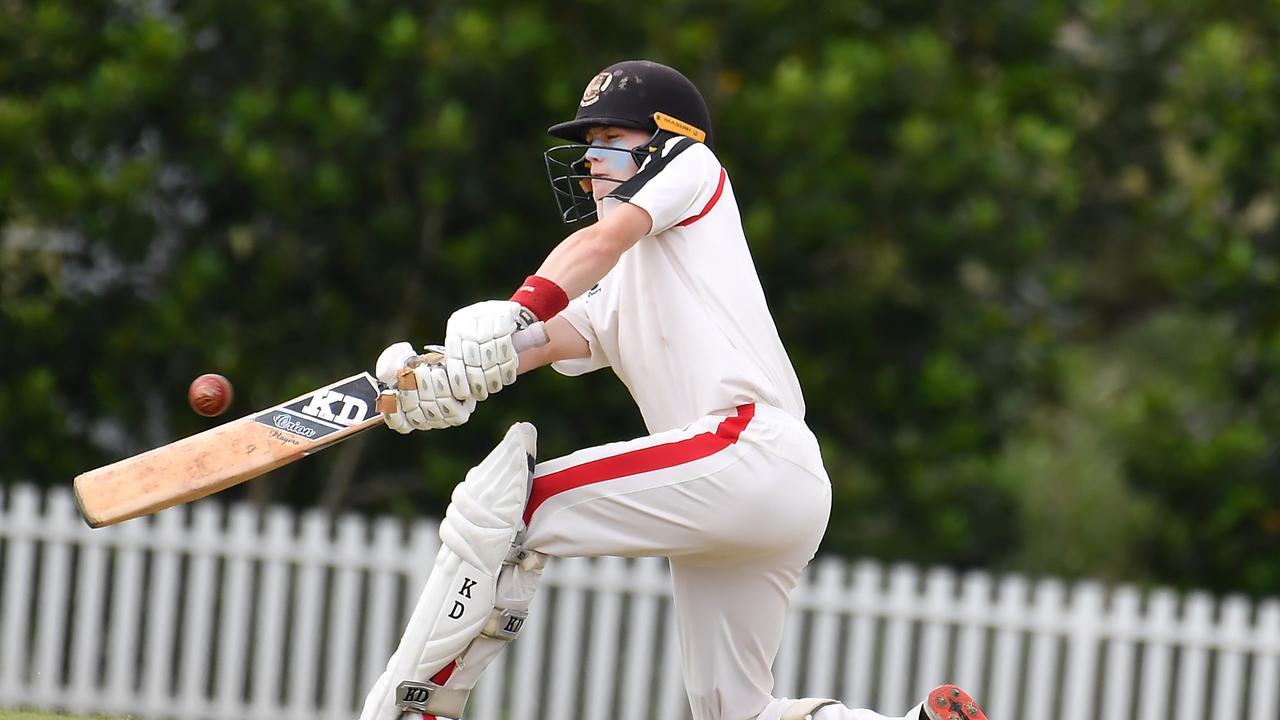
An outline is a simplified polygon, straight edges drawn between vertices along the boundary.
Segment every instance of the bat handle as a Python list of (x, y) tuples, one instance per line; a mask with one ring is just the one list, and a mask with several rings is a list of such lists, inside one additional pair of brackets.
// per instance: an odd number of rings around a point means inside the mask
[(546, 345), (549, 341), (543, 322), (537, 322), (527, 327), (519, 330), (512, 335), (512, 342), (517, 352), (521, 352)]
[[(546, 345), (549, 341), (545, 331), (544, 323), (538, 322), (525, 328), (517, 330), (512, 336), (512, 342), (517, 353)], [(406, 367), (414, 368), (422, 364), (440, 362), (445, 359), (444, 348), (437, 345), (429, 345), (425, 347), (429, 352), (411, 358), (405, 363)]]

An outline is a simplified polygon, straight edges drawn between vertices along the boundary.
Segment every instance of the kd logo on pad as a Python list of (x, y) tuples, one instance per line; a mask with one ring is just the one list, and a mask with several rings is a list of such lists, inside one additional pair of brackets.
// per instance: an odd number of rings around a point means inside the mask
[[(455, 599), (453, 606), (448, 614), (448, 617), (455, 620), (461, 618), (465, 612), (466, 608), (465, 604)], [(470, 599), (472, 598), (470, 591), (477, 583), (477, 581), (464, 577), (462, 586), (459, 590), (458, 595)]]
[(415, 710), (426, 713), (426, 706), (430, 699), (433, 689), (430, 685), (408, 681), (403, 681), (397, 686), (396, 699), (396, 705), (402, 709)]

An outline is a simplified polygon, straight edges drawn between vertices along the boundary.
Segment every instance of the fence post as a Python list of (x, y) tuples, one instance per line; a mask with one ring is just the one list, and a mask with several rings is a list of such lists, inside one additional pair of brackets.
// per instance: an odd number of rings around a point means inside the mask
[(290, 675), (287, 681), (286, 704), (294, 718), (310, 720), (317, 715), (317, 688), (321, 636), (324, 631), (322, 625), (326, 566), (331, 550), (329, 535), (330, 522), (321, 510), (309, 510), (302, 517), (296, 577), (295, 610), (291, 615), (292, 623), (290, 657)]
[(867, 707), (871, 701), (871, 684), (874, 661), (872, 650), (875, 641), (876, 629), (875, 615), (880, 609), (876, 601), (880, 594), (881, 571), (878, 565), (868, 562), (859, 562), (855, 568), (851, 592), (853, 603), (848, 650), (845, 659), (844, 703), (850, 707)]
[(1073, 592), (1069, 614), (1070, 630), (1067, 640), (1066, 672), (1063, 697), (1072, 699), (1065, 706), (1065, 720), (1090, 720), (1095, 717), (1093, 703), (1098, 652), (1103, 593), (1101, 586), (1094, 582), (1083, 582), (1076, 585)]
[(1045, 715), (1052, 707), (1055, 696), (1054, 692), (1058, 651), (1061, 638), (1058, 618), (1062, 615), (1063, 587), (1062, 582), (1052, 579), (1040, 580), (1035, 589), (1032, 612), (1033, 639), (1029, 659), (1025, 704), (1022, 717), (1031, 718)]
[(928, 572), (925, 584), (922, 618), (922, 626), (917, 679), (912, 688), (913, 696), (922, 698), (935, 686), (946, 679), (946, 665), (953, 608), (957, 605), (954, 573), (944, 568), (934, 568)]
[(42, 524), (51, 531), (43, 543), (43, 553), (41, 559), (41, 577), (38, 605), (34, 614), (38, 620), (33, 667), (35, 673), (33, 701), (47, 707), (64, 706), (62, 668), (63, 650), (66, 628), (64, 618), (71, 597), (69, 585), (72, 523), (76, 523), (71, 496), (64, 490), (49, 492), (46, 498), (46, 506)]
[(962, 582), (960, 606), (962, 618), (956, 652), (956, 666), (953, 673), (957, 683), (980, 695), (983, 690), (983, 672), (989, 614), (992, 581), (990, 575), (983, 572), (969, 572)]
[(990, 717), (1014, 717), (1016, 713), (1016, 702), (1019, 676), (1022, 666), (1022, 645), (1023, 629), (1028, 622), (1028, 581), (1024, 576), (1007, 576), (999, 583), (995, 614), (1000, 620), (997, 626), (993, 659), (991, 689), (987, 699), (982, 701)]
[(1133, 716), (1132, 698), (1133, 698), (1135, 639), (1129, 635), (1140, 625), (1138, 612), (1140, 597), (1136, 588), (1126, 586), (1119, 589), (1113, 594), (1112, 609), (1108, 625), (1110, 637), (1107, 643), (1105, 658), (1105, 672), (1102, 720), (1130, 720)]
[(18, 486), (12, 490), (6, 521), (9, 537), (7, 543), (3, 585), (0, 589), (0, 600), (3, 604), (0, 651), (0, 692), (5, 696), (25, 701), (27, 694), (28, 647), (31, 624), (29, 615), (34, 579), (34, 540), (32, 536), (39, 519), (38, 511), (39, 497), (33, 489), (27, 486)]
[(917, 611), (915, 599), (918, 593), (919, 576), (913, 566), (899, 564), (891, 570), (888, 590), (890, 611), (886, 621), (879, 691), (877, 697), (877, 706), (884, 712), (895, 715), (906, 711), (910, 703), (906, 700), (906, 692), (909, 686), (912, 616)]
[(550, 656), (546, 668), (549, 672), (547, 686), (548, 693), (547, 712), (550, 717), (569, 718), (575, 714), (575, 688), (582, 673), (580, 648), (580, 640), (588, 629), (585, 621), (585, 596), (583, 588), (591, 571), (589, 561), (585, 558), (564, 558), (557, 560), (557, 600), (552, 626)]
[[(145, 622), (147, 641), (143, 649), (142, 682), (143, 705), (156, 715), (167, 710), (171, 704), (171, 680), (173, 672), (173, 650), (176, 628), (176, 616), (175, 607), (178, 599), (179, 551), (186, 536), (184, 521), (185, 508), (173, 508), (159, 514), (151, 526), (151, 570), (148, 588)], [(185, 641), (185, 633), (178, 637), (179, 642)]]
[(398, 630), (397, 595), (400, 574), (398, 564), (394, 562), (404, 551), (401, 541), (402, 523), (389, 516), (375, 521), (373, 545), (369, 553), (372, 563), (369, 581), (369, 602), (365, 612), (364, 655), (360, 677), (360, 687), (364, 692), (371, 688), (385, 668), (400, 634)]
[(70, 648), (71, 658), (70, 701), (66, 704), (71, 711), (83, 713), (98, 710), (100, 689), (98, 668), (104, 628), (105, 587), (107, 556), (105, 533), (89, 531), (77, 517), (76, 523), (84, 527), (77, 564), (72, 637)]
[(1218, 653), (1213, 684), (1213, 712), (1208, 716), (1215, 718), (1228, 718), (1241, 717), (1244, 662), (1244, 653), (1242, 646), (1247, 642), (1249, 605), (1243, 597), (1234, 596), (1226, 599), (1222, 605), (1222, 617), (1215, 637), (1227, 647)]
[(184, 635), (179, 661), (179, 696), (182, 707), (193, 713), (205, 713), (209, 705), (209, 685), (214, 627), (214, 608), (216, 593), (215, 569), (218, 561), (217, 554), (225, 550), (220, 541), (220, 525), (223, 515), (222, 507), (214, 503), (197, 504), (193, 509), (187, 579), (185, 588)]
[(1180, 654), (1176, 687), (1177, 720), (1201, 720), (1205, 717), (1206, 707), (1205, 698), (1207, 667), (1207, 651), (1204, 646), (1212, 630), (1213, 599), (1205, 593), (1195, 593), (1188, 598), (1182, 623), (1185, 630), (1183, 638), (1186, 644)]
[[(651, 705), (650, 671), (655, 654), (658, 602), (651, 588), (662, 579), (657, 560), (642, 558), (632, 561), (633, 580), (630, 593), (628, 618), (623, 636), (626, 640), (627, 652), (621, 702), (622, 720), (642, 720), (648, 717), (648, 709)], [(521, 665), (514, 669), (519, 680)], [(517, 643), (517, 653), (524, 649)], [(527, 630), (521, 635), (528, 636)]]
[(357, 691), (353, 686), (357, 659), (355, 631), (359, 616), (359, 589), (360, 575), (359, 566), (366, 533), (365, 522), (357, 515), (345, 515), (339, 520), (336, 546), (332, 560), (335, 567), (334, 587), (329, 615), (329, 644), (326, 661), (324, 696), (324, 716), (336, 720), (348, 720), (353, 715), (354, 697), (358, 691), (362, 700), (368, 688), (361, 688)]
[(1252, 665), (1251, 690), (1249, 701), (1249, 718), (1276, 718), (1280, 709), (1280, 650), (1280, 600), (1269, 600), (1259, 608), (1255, 636), (1268, 639), (1270, 643), (1257, 652)]
[(606, 718), (613, 716), (612, 699), (620, 668), (619, 659), (619, 649), (626, 646), (622, 641), (621, 623), (623, 594), (621, 590), (626, 580), (626, 559), (615, 557), (602, 557), (596, 561), (595, 576), (599, 589), (595, 595), (593, 611), (593, 630), (590, 640), (584, 675), (587, 679), (583, 716), (587, 718)]
[(293, 513), (283, 508), (272, 508), (266, 512), (265, 533), (260, 536), (260, 546), (264, 555), (260, 570), (255, 614), (256, 618), (252, 656), (254, 670), (251, 677), (251, 706), (255, 715), (262, 718), (277, 717), (279, 713), (284, 635), (286, 616), (287, 577), (286, 556), (292, 544)]
[(125, 711), (132, 705), (131, 699), (135, 697), (136, 671), (136, 657), (141, 607), (143, 545), (149, 534), (148, 519), (136, 519), (114, 527), (110, 531), (116, 544), (115, 561), (111, 584), (111, 618), (108, 632), (109, 652), (107, 663), (107, 679), (103, 710), (108, 712)]
[(837, 670), (842, 595), (847, 569), (846, 563), (830, 558), (816, 562), (816, 583), (814, 590), (812, 641), (809, 657), (809, 670), (805, 679), (803, 695), (817, 697), (838, 697), (836, 668)]
[(1146, 616), (1143, 625), (1149, 638), (1143, 654), (1143, 667), (1139, 706), (1146, 717), (1164, 717), (1168, 716), (1169, 674), (1171, 661), (1170, 632), (1176, 626), (1174, 614), (1176, 605), (1176, 596), (1169, 590), (1157, 590), (1149, 598)]
[(237, 505), (231, 509), (229, 526), (220, 541), (229, 552), (224, 563), (224, 577), (222, 587), (222, 606), (218, 624), (218, 648), (215, 696), (215, 706), (218, 717), (230, 719), (244, 716), (244, 686), (248, 659), (247, 648), (250, 619), (249, 610), (249, 596), (252, 570), (249, 552), (253, 547), (257, 528), (257, 512), (250, 505)]

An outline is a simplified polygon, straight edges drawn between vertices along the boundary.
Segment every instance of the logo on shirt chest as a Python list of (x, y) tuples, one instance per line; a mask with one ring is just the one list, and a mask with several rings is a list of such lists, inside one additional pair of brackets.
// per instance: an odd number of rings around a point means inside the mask
[(589, 298), (597, 294), (601, 291), (600, 283), (597, 283), (587, 292), (586, 297)]

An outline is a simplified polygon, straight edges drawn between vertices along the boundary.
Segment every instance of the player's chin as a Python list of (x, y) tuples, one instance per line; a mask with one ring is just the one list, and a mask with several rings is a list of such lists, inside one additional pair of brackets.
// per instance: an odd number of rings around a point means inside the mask
[(594, 179), (591, 181), (592, 191), (592, 195), (596, 200), (598, 204), (606, 196), (620, 185), (620, 181), (612, 179)]

